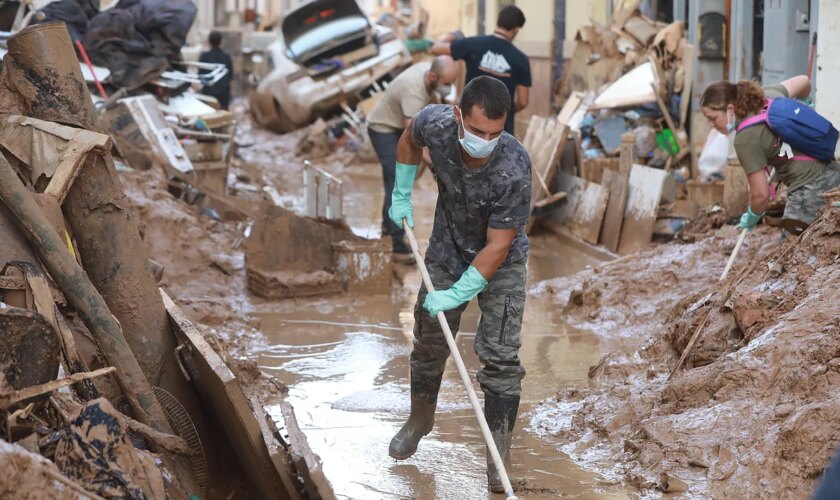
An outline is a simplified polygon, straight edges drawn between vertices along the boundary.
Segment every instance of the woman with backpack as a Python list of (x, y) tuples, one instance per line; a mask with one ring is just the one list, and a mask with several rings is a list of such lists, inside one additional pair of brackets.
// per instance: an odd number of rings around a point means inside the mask
[(739, 224), (739, 228), (752, 230), (763, 216), (771, 200), (770, 169), (775, 169), (777, 178), (788, 187), (788, 198), (783, 217), (807, 224), (812, 223), (818, 210), (826, 204), (818, 195), (840, 185), (840, 166), (834, 160), (834, 151), (837, 141), (837, 131), (829, 122), (803, 103), (793, 99), (806, 99), (811, 93), (811, 83), (807, 76), (801, 75), (764, 88), (752, 81), (741, 81), (736, 84), (725, 81), (716, 82), (708, 86), (700, 100), (701, 110), (716, 130), (727, 135), (737, 130), (734, 141), (734, 147), (739, 160), (747, 175), (750, 188), (750, 203)]

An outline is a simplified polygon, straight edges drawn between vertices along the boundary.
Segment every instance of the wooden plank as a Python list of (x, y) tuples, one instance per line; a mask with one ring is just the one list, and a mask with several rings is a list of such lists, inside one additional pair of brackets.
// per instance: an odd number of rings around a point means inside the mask
[(600, 238), (601, 244), (609, 250), (613, 252), (617, 251), (620, 238), (621, 228), (624, 217), (624, 211), (626, 203), (628, 187), (627, 177), (617, 172), (609, 170), (603, 173), (602, 185), (607, 189), (610, 194), (608, 201)]
[(680, 108), (680, 129), (685, 129), (688, 113), (688, 107), (691, 100), (691, 88), (692, 88), (694, 65), (694, 46), (690, 44), (684, 44), (682, 58), (684, 73), (684, 83), (681, 95)]
[(687, 136), (683, 130), (676, 127), (674, 123), (669, 110), (658, 91), (658, 87), (656, 84), (652, 84), (652, 88), (655, 95), (657, 103), (669, 128), (672, 132), (680, 150), (677, 156), (677, 161), (681, 160), (689, 151)]
[(665, 178), (668, 174), (662, 170), (652, 168), (641, 165), (633, 165), (628, 182), (628, 191), (627, 204), (619, 242), (618, 253), (624, 255), (644, 249), (650, 243), (656, 221)]
[(693, 220), (699, 215), (700, 207), (697, 203), (692, 200), (686, 199), (679, 199), (660, 210), (660, 216), (663, 217), (688, 219)]
[(565, 223), (569, 228), (570, 232), (581, 239), (590, 243), (597, 244), (609, 194), (607, 189), (602, 186), (561, 172), (558, 176), (559, 189), (567, 193), (566, 202), (555, 214), (554, 220)]
[(583, 188), (577, 208), (573, 217), (569, 225), (571, 232), (587, 242), (593, 244), (597, 244), (599, 237), (608, 202), (609, 192), (607, 188), (598, 184), (584, 181)]
[(607, 170), (603, 172), (602, 183), (608, 190), (610, 194), (608, 201), (600, 239), (601, 243), (610, 251), (615, 253), (618, 249), (626, 205), (628, 190), (628, 183), (630, 170), (634, 161), (634, 154), (635, 137), (633, 133), (623, 135), (620, 151), (619, 167), (617, 171)]
[(536, 203), (546, 197), (552, 195), (548, 187), (555, 175), (559, 162), (560, 155), (565, 145), (568, 133), (568, 127), (552, 119), (546, 121), (543, 132), (539, 134), (536, 149), (527, 150), (531, 156), (532, 170), (532, 193), (531, 204), (532, 210)]
[(291, 453), (293, 459), (302, 473), (307, 492), (310, 498), (317, 498), (328, 500), (336, 498), (331, 485), (323, 472), (320, 459), (311, 449), (305, 435), (300, 429), (292, 407), (289, 403), (284, 401), (280, 403), (281, 410), (289, 437)]
[(113, 367), (105, 367), (92, 372), (83, 372), (70, 375), (60, 380), (55, 380), (47, 383), (26, 388), (18, 391), (14, 391), (6, 393), (0, 393), (0, 408), (5, 409), (15, 404), (62, 388), (67, 386), (93, 378), (112, 373), (117, 370)]
[(568, 125), (570, 120), (581, 104), (584, 99), (585, 93), (581, 91), (574, 91), (569, 97), (564, 104), (556, 119), (558, 123)]
[[(23, 271), (25, 280), (33, 299), (36, 310), (45, 318), (55, 331), (63, 357), (65, 370), (68, 374), (85, 372), (90, 371), (76, 348), (75, 340), (69, 327), (55, 304), (55, 298), (45, 277), (35, 265), (28, 263), (16, 263), (16, 267)], [(83, 381), (73, 387), (78, 393), (86, 399), (93, 399), (100, 396), (97, 389), (90, 381)]]
[(535, 204), (535, 208), (542, 208), (552, 204), (563, 199), (567, 196), (567, 193), (561, 191), (553, 194), (551, 196), (544, 198)]
[(545, 117), (535, 115), (531, 117), (525, 137), (522, 144), (529, 153), (537, 149), (539, 142), (543, 137), (545, 127), (547, 120)]
[(574, 214), (577, 205), (584, 180), (578, 177), (561, 172), (557, 177), (557, 181), (558, 191), (566, 192), (565, 202), (552, 214), (552, 220), (556, 223), (568, 226), (569, 222)]
[(64, 157), (57, 167), (55, 173), (46, 188), (44, 193), (54, 197), (61, 204), (62, 204), (72, 184), (80, 173), (81, 167), (88, 153), (86, 152), (78, 155), (69, 155)]

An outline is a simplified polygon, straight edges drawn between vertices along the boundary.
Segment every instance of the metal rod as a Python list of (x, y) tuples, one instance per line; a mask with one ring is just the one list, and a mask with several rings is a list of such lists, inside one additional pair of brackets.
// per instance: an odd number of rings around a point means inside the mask
[(96, 86), (102, 98), (107, 102), (109, 98), (102, 84), (99, 80), (96, 74), (95, 70), (81, 41), (77, 39), (75, 43), (85, 63), (88, 67), (94, 80)]
[[(478, 399), (450, 328), (443, 312), (438, 312), (437, 317), (465, 388), (477, 418), (481, 431), (489, 452), (500, 476), (505, 492), (506, 499), (518, 499), (514, 493), (503, 462), (493, 439), (484, 414), (480, 406)], [(403, 225), (425, 286), (428, 292), (434, 291), (434, 287), (420, 253), (418, 243), (412, 230), (404, 219)]]

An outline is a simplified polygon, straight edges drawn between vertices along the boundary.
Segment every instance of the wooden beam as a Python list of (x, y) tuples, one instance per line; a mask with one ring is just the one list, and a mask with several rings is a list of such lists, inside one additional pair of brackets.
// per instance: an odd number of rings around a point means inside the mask
[(106, 367), (90, 372), (83, 372), (70, 375), (60, 380), (56, 380), (43, 384), (30, 387), (17, 391), (4, 393), (0, 393), (0, 408), (5, 409), (15, 404), (59, 389), (82, 381), (116, 372), (116, 368), (112, 367)]

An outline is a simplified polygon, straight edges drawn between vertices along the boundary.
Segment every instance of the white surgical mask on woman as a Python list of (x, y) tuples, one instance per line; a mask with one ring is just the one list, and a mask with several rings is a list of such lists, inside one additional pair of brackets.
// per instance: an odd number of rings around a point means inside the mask
[(480, 159), (487, 158), (494, 150), (498, 143), (500, 136), (488, 141), (468, 131), (464, 125), (463, 115), (459, 108), (459, 112), (461, 117), (461, 127), (463, 130), (464, 136), (459, 138), (459, 142), (465, 150), (471, 157)]
[(730, 110), (728, 109), (726, 110), (727, 116), (727, 132), (730, 134), (736, 130), (736, 122), (734, 113)]

